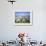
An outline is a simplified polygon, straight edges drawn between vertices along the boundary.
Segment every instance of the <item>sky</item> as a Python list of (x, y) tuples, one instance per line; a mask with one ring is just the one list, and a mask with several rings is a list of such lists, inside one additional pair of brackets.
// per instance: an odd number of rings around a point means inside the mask
[(16, 12), (16, 16), (24, 16), (27, 15), (25, 16), (30, 15), (30, 12)]

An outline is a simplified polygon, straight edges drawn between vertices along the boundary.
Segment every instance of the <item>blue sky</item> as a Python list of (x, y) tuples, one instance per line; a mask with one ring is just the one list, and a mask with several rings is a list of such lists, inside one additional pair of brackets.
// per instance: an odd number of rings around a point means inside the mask
[(30, 12), (16, 12), (16, 14), (15, 12), (16, 16), (24, 16), (27, 15), (25, 16), (30, 15)]

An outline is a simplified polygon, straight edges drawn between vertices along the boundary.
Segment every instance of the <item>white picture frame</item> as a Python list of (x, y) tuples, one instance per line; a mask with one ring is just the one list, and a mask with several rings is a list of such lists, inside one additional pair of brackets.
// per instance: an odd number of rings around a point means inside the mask
[[(32, 26), (33, 23), (33, 12), (32, 11), (20, 11), (20, 12), (17, 11), (17, 12), (15, 12), (15, 25), (18, 25), (19, 26), (19, 25), (25, 25), (26, 26), (26, 25), (31, 25)], [(28, 23), (26, 19), (24, 22), (23, 20), (27, 17), (28, 20)], [(20, 22), (20, 20), (23, 21), (23, 22)], [(21, 20), (23, 18), (23, 20)], [(18, 22), (17, 21), (18, 20)], [(20, 18), (21, 18), (21, 19)], [(26, 22), (25, 22), (26, 21)]]

